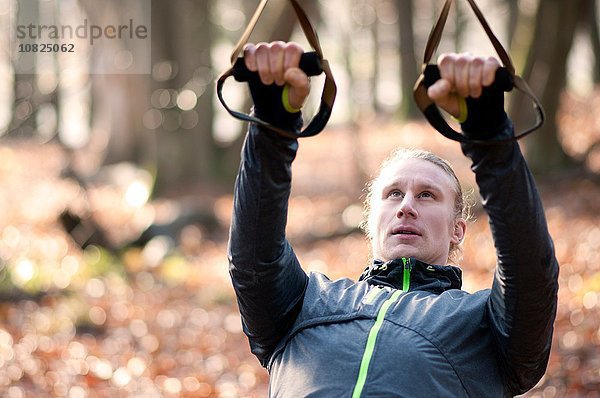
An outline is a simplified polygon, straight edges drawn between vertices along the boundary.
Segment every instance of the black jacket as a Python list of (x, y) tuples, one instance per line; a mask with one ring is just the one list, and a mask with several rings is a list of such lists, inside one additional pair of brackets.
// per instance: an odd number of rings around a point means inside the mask
[[(354, 397), (513, 396), (531, 389), (544, 374), (549, 355), (556, 309), (558, 268), (540, 200), (532, 177), (517, 145), (479, 146), (463, 145), (463, 152), (471, 158), (484, 207), (488, 214), (498, 257), (498, 263), (492, 288), (472, 294), (462, 291), (460, 268), (425, 264), (413, 259), (398, 259), (385, 264), (376, 261), (357, 282), (347, 279), (332, 281), (321, 274), (304, 272), (284, 235), (291, 178), (291, 164), (296, 154), (298, 141), (283, 139), (252, 125), (244, 145), (235, 192), (229, 247), (230, 272), (242, 317), (244, 331), (249, 338), (252, 351), (271, 374), (270, 395), (285, 397)], [(512, 125), (507, 119), (502, 134), (512, 134)]]

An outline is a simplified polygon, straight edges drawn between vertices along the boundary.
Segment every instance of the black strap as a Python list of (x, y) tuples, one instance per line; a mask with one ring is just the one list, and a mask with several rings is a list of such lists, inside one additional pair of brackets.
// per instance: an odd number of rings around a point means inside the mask
[(225, 80), (231, 76), (235, 76), (236, 66), (240, 64), (238, 59), (268, 1), (269, 0), (261, 0), (255, 12), (242, 36), (238, 42), (231, 55), (231, 68), (224, 72), (219, 78), (217, 82), (217, 95), (220, 101), (225, 108), (232, 116), (241, 120), (256, 123), (288, 138), (294, 138), (314, 136), (322, 131), (325, 127), (330, 117), (335, 100), (337, 89), (336, 84), (330, 69), (328, 61), (324, 59), (319, 40), (316, 32), (303, 9), (296, 0), (290, 0), (304, 33), (309, 43), (314, 50), (317, 57), (320, 62), (318, 73), (319, 75), (321, 71), (325, 73), (325, 80), (319, 110), (308, 125), (299, 133), (282, 129), (253, 116), (233, 110), (227, 105), (223, 98), (222, 91)]
[(444, 136), (455, 141), (485, 144), (495, 144), (518, 140), (533, 132), (543, 125), (545, 116), (541, 104), (529, 86), (520, 76), (516, 75), (512, 61), (509, 55), (495, 35), (474, 0), (467, 0), (491, 42), (503, 65), (500, 70), (500, 76), (506, 76), (503, 80), (507, 79), (511, 82), (509, 87), (503, 86), (504, 91), (509, 91), (514, 87), (522, 92), (532, 100), (537, 117), (536, 123), (531, 127), (513, 137), (501, 140), (474, 140), (469, 138), (450, 127), (435, 104), (427, 94), (427, 88), (439, 78), (439, 72), (437, 78), (432, 78), (432, 67), (429, 63), (439, 44), (451, 5), (453, 0), (446, 0), (438, 19), (431, 31), (426, 45), (422, 67), (422, 72), (415, 84), (413, 92), (416, 103), (430, 124)]

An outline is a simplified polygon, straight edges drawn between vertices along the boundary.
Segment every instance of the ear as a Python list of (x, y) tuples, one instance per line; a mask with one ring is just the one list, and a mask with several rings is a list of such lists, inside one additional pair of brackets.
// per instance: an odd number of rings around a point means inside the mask
[(454, 221), (454, 226), (451, 237), (451, 243), (458, 245), (462, 242), (465, 236), (467, 225), (466, 221), (463, 218), (459, 218)]

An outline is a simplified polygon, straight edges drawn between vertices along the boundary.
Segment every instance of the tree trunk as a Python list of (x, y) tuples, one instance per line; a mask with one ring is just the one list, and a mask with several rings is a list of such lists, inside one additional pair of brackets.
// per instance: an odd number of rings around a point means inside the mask
[[(90, 76), (92, 88), (91, 115), (90, 119), (91, 129), (90, 143), (84, 150), (84, 156), (93, 157), (98, 155), (98, 149), (104, 149), (104, 158), (97, 163), (111, 164), (126, 161), (152, 167), (155, 162), (155, 143), (152, 136), (145, 133), (141, 117), (150, 105), (151, 83), (148, 75), (96, 73)], [(125, 18), (119, 11), (122, 6), (121, 2), (116, 0), (106, 1), (101, 3), (90, 0), (79, 0), (91, 22), (101, 26), (114, 23), (127, 24)], [(102, 47), (97, 47), (93, 56), (93, 63), (102, 58), (104, 54)], [(132, 47), (123, 50), (135, 51)]]
[(587, 5), (588, 9), (586, 15), (588, 16), (587, 21), (589, 31), (589, 35), (594, 59), (593, 80), (596, 84), (600, 83), (600, 34), (598, 24), (598, 16), (596, 0), (587, 0)]
[[(35, 122), (35, 112), (39, 102), (40, 97), (35, 80), (37, 72), (33, 53), (25, 53), (21, 56), (25, 59), (21, 61), (20, 70), (15, 71), (13, 83), (14, 91), (14, 103), (10, 122), (8, 124), (6, 132), (9, 136), (13, 136), (30, 138), (34, 136), (36, 127)], [(17, 16), (17, 25), (26, 25), (34, 21), (39, 20), (39, 8), (37, 2), (30, 1), (19, 6), (21, 9)], [(34, 43), (34, 41), (31, 40), (23, 42)], [(10, 51), (6, 51), (9, 58), (10, 58)]]
[[(169, 100), (159, 106), (162, 117), (162, 123), (155, 131), (158, 147), (158, 153), (156, 190), (158, 194), (186, 191), (195, 186), (202, 190), (218, 180), (215, 170), (218, 149), (212, 136), (213, 102), (212, 70), (210, 52), (212, 41), (212, 30), (209, 18), (211, 1), (179, 0), (169, 2), (153, 1), (153, 66), (163, 65), (174, 71), (162, 77), (155, 84), (154, 93), (163, 93)], [(191, 90), (197, 97), (196, 106), (191, 109), (182, 109), (177, 103), (178, 94), (185, 90)]]
[[(373, 46), (372, 51), (373, 68), (372, 73), (369, 79), (369, 84), (371, 103), (371, 108), (376, 115), (381, 111), (378, 89), (378, 85), (380, 78), (380, 69), (381, 65), (380, 60), (380, 37), (379, 33), (380, 23), (376, 18), (369, 27), (369, 29), (372, 39)], [(370, 2), (373, 7), (376, 6), (371, 2)]]
[[(557, 0), (540, 1), (536, 19), (536, 24), (533, 42), (530, 49), (524, 75), (525, 80), (529, 82), (534, 92), (538, 94), (546, 113), (546, 122), (542, 128), (531, 135), (527, 140), (527, 156), (530, 167), (538, 175), (555, 173), (564, 170), (573, 166), (573, 160), (564, 152), (558, 137), (557, 124), (555, 119), (559, 105), (561, 94), (566, 84), (566, 75), (567, 59), (573, 40), (576, 28), (585, 0), (579, 0), (568, 2)], [(519, 96), (511, 104), (511, 112), (517, 131), (533, 121), (525, 115), (532, 113), (528, 104), (529, 100)]]
[(517, 26), (519, 14), (519, 0), (508, 0), (509, 14), (507, 30), (508, 31), (507, 40), (508, 43), (512, 43)]
[[(464, 40), (464, 34), (467, 17), (463, 9), (463, 5), (458, 2), (455, 2), (455, 17), (456, 23), (455, 21), (454, 40), (454, 48), (458, 50), (462, 48)], [(466, 3), (462, 3), (467, 7), (469, 8)]]
[(400, 75), (402, 102), (401, 105), (401, 116), (407, 119), (416, 119), (422, 116), (413, 99), (413, 86), (418, 77), (418, 63), (415, 51), (415, 42), (413, 25), (414, 7), (413, 0), (396, 0), (396, 4), (399, 14), (400, 44)]

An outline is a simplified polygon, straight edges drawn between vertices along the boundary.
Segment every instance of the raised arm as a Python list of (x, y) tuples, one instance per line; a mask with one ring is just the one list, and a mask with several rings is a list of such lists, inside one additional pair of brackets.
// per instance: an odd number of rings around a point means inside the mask
[[(265, 366), (270, 353), (294, 320), (302, 300), (307, 278), (285, 236), (285, 231), (291, 183), (291, 165), (296, 155), (298, 145), (297, 140), (285, 138), (251, 124), (243, 147), (241, 162), (234, 190), (234, 205), (228, 249), (231, 276), (242, 318), (244, 332), (249, 336), (252, 351)], [(270, 44), (249, 45), (245, 52), (246, 66), (252, 71), (257, 71), (260, 77), (249, 82), (254, 104), (254, 113), (262, 119), (280, 127), (291, 129), (300, 129), (302, 124), (300, 112), (290, 108), (300, 108), (309, 90), (308, 77), (297, 67), (302, 50), (298, 45), (277, 42)], [(283, 84), (289, 84), (287, 111), (282, 104)]]
[[(488, 317), (495, 338), (500, 367), (504, 373), (507, 390), (514, 394), (520, 394), (532, 388), (544, 374), (549, 356), (557, 303), (558, 277), (558, 268), (541, 201), (535, 183), (517, 144), (513, 143), (498, 145), (480, 145), (462, 144), (463, 152), (471, 158), (483, 205), (488, 214), (497, 254), (498, 262), (488, 306)], [(469, 97), (467, 117), (462, 127), (465, 134), (478, 138), (492, 139), (514, 135), (512, 124), (503, 109), (503, 93), (486, 91), (482, 96), (481, 87), (491, 85), (498, 62), (492, 59), (476, 59), (467, 55), (450, 55), (439, 60), (440, 72), (444, 81), (429, 94), (433, 97), (446, 95), (444, 100), (448, 110), (458, 116), (457, 97)]]

